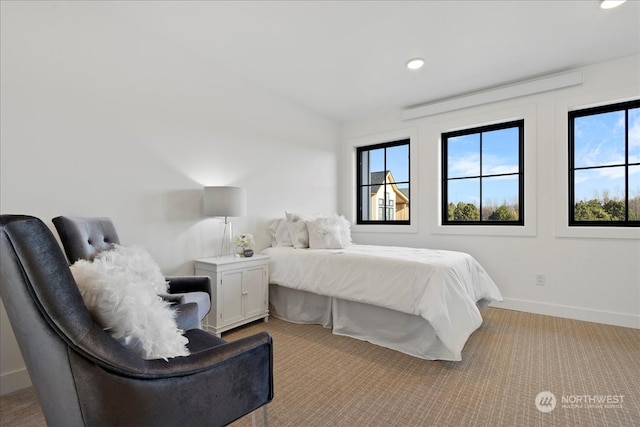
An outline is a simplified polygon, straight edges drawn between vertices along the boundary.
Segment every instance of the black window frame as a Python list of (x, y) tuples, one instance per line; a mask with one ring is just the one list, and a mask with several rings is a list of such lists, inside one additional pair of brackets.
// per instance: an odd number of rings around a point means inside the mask
[[(357, 147), (356, 150), (356, 201), (357, 205), (356, 224), (361, 225), (411, 225), (411, 181), (410, 158), (411, 154), (410, 145), (410, 138), (403, 138), (403, 139)], [(405, 145), (407, 146), (407, 152), (408, 156), (407, 161), (407, 181), (398, 181), (394, 184), (407, 184), (409, 201), (407, 213), (408, 220), (369, 220), (363, 219), (364, 210), (362, 196), (363, 187), (370, 187), (377, 184), (366, 184), (362, 182), (362, 153), (364, 152), (385, 149), (383, 173), (388, 171), (386, 149)], [(387, 208), (387, 184), (385, 179), (382, 184), (378, 184), (384, 186), (385, 201), (384, 205), (377, 204), (371, 208), (379, 209), (383, 208), (385, 212), (385, 219)], [(369, 177), (371, 172), (369, 171)]]
[[(568, 220), (569, 227), (640, 227), (640, 218), (633, 220), (629, 220), (629, 166), (640, 166), (640, 161), (631, 163), (629, 157), (629, 110), (637, 108), (640, 108), (640, 99), (575, 110), (568, 112)], [(603, 220), (597, 221), (581, 220), (579, 221), (575, 219), (575, 171), (579, 170), (598, 169), (624, 166), (625, 170), (625, 193), (624, 200), (626, 209), (625, 214), (625, 220)], [(624, 111), (625, 121), (625, 159), (624, 163), (600, 165), (585, 167), (575, 167), (575, 119), (587, 116), (613, 112)]]
[[(442, 154), (441, 163), (442, 177), (441, 188), (442, 192), (441, 199), (441, 225), (453, 226), (525, 226), (525, 180), (524, 119), (503, 122), (441, 133)], [(482, 133), (505, 129), (518, 128), (518, 161), (519, 169), (517, 173), (490, 174), (483, 175), (482, 166)], [(518, 219), (505, 221), (482, 219), (483, 200), (482, 193), (482, 179), (510, 175), (518, 175)], [(449, 179), (448, 174), (448, 142), (450, 138), (469, 135), (480, 134), (480, 145), (479, 149), (480, 159), (480, 174), (476, 176), (457, 177)], [(463, 179), (480, 179), (479, 210), (479, 220), (468, 220), (462, 221), (450, 220), (448, 212), (449, 207), (448, 192), (448, 184), (450, 180), (460, 180)]]

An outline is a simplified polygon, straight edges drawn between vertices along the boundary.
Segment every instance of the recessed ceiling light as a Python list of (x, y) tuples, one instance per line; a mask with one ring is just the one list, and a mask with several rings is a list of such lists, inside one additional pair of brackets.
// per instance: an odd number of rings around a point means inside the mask
[(406, 63), (406, 67), (411, 70), (416, 70), (421, 68), (424, 64), (424, 59), (420, 58), (413, 58)]
[(605, 9), (611, 9), (617, 7), (626, 2), (626, 0), (601, 0), (600, 3), (600, 8)]

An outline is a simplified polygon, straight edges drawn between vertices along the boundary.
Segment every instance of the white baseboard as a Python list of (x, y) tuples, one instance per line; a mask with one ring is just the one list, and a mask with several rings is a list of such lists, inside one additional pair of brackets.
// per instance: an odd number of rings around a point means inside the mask
[(25, 368), (19, 370), (7, 373), (0, 375), (0, 395), (4, 395), (30, 386), (32, 385), (27, 369)]
[(512, 310), (552, 316), (584, 321), (599, 323), (630, 328), (640, 329), (640, 316), (628, 314), (596, 310), (592, 310), (583, 308), (524, 300), (505, 298), (503, 302), (492, 302), (489, 306)]

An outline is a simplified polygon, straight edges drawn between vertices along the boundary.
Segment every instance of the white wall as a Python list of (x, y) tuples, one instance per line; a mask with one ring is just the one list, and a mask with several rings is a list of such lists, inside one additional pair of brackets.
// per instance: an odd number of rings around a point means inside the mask
[[(217, 66), (103, 13), (94, 13), (91, 3), (1, 2), (1, 65), (0, 212), (35, 215), (51, 226), (51, 218), (58, 215), (111, 216), (123, 242), (141, 244), (149, 250), (167, 274), (193, 274), (192, 259), (214, 255), (222, 229), (220, 220), (201, 218), (202, 188), (207, 185), (236, 185), (248, 188), (248, 217), (233, 219), (236, 232), (258, 232), (272, 218), (283, 216), (285, 209), (332, 213), (336, 210), (338, 125), (238, 78)], [(0, 310), (0, 360), (1, 390), (3, 394), (30, 384), (3, 306)], [(257, 236), (260, 246), (266, 246), (266, 232)]]
[[(357, 243), (417, 246), (467, 251), (477, 258), (493, 278), (505, 297), (505, 302), (495, 306), (598, 322), (640, 328), (640, 230), (628, 228), (622, 229), (570, 230), (566, 225), (567, 111), (572, 108), (616, 101), (640, 96), (640, 58), (636, 56), (582, 68), (585, 83), (578, 86), (406, 121), (400, 120), (400, 112), (343, 124), (343, 145), (341, 160), (341, 182), (349, 182), (353, 173), (351, 161), (353, 146), (364, 140), (374, 140), (380, 135), (415, 134), (418, 171), (412, 181), (413, 232), (403, 233), (375, 232), (375, 226), (357, 227), (352, 236)], [(439, 202), (440, 132), (456, 128), (470, 127), (516, 117), (525, 117), (526, 148), (530, 169), (526, 176), (532, 186), (525, 205), (533, 209), (528, 218), (528, 230), (519, 234), (475, 229), (458, 234), (439, 226), (438, 216)], [(352, 185), (341, 185), (341, 211), (353, 213)], [(545, 286), (535, 286), (535, 273), (545, 273)]]

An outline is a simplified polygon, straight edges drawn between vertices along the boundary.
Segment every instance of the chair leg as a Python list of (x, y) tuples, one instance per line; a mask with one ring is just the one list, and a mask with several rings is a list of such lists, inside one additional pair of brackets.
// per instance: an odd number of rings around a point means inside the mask
[[(267, 404), (262, 406), (263, 418), (263, 427), (268, 427), (268, 425)], [(256, 412), (259, 410), (256, 410), (252, 412), (252, 427), (256, 427)]]
[(263, 425), (264, 427), (268, 427), (268, 422), (267, 409), (267, 405), (264, 405), (263, 408)]

